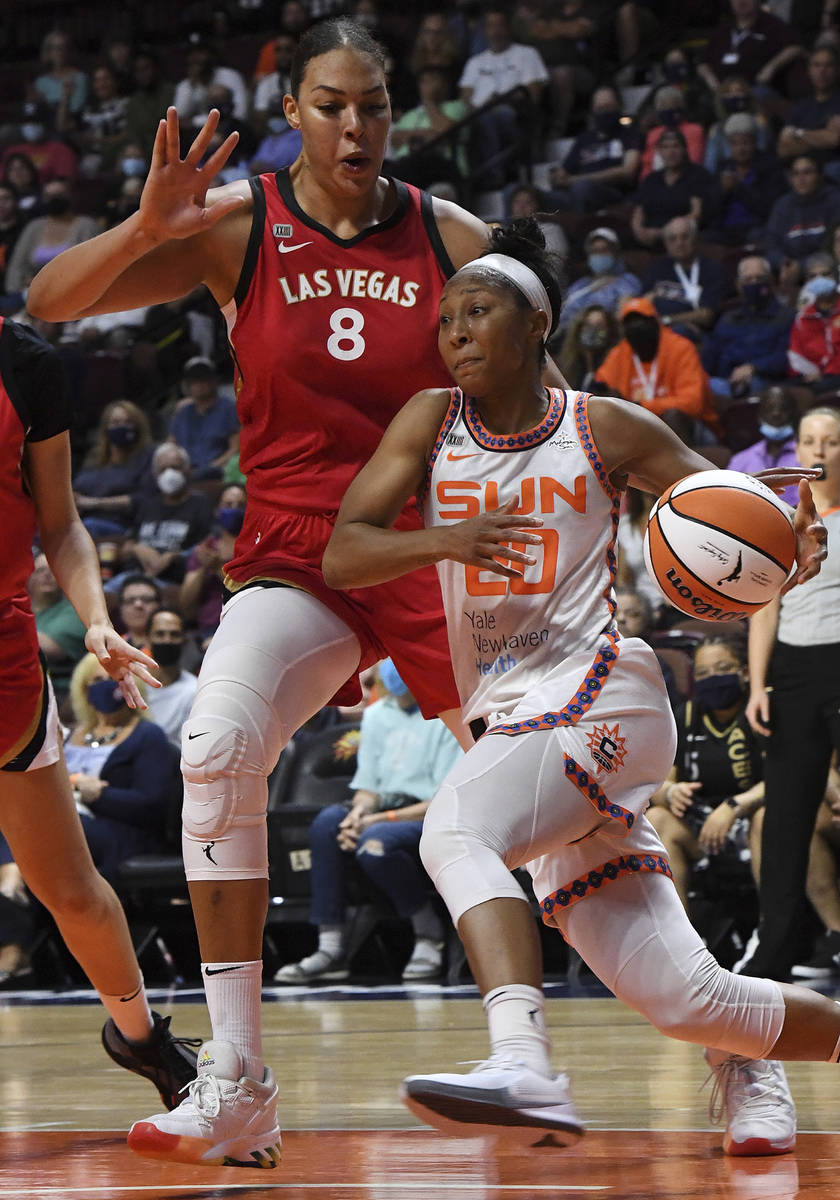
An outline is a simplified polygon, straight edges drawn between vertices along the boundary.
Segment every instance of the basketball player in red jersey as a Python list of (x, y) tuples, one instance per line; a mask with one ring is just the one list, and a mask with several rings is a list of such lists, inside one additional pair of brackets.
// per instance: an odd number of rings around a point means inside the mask
[(38, 636), (25, 584), (33, 569), (32, 545), (36, 530), (53, 573), (87, 629), (86, 642), (130, 707), (146, 707), (133, 676), (159, 687), (147, 669), (156, 664), (115, 632), (108, 617), (95, 548), (76, 511), (71, 485), (68, 407), (57, 353), (26, 327), (0, 318), (0, 509), (3, 515), (2, 573), (0, 583), (0, 827), (26, 884), (52, 914), (66, 943), (96, 989), (110, 1016), (103, 1031), (104, 1048), (115, 1061), (154, 1082), (169, 1109), (195, 1070), (195, 1053), (168, 1032), (169, 1021), (150, 1011), (123, 910), (110, 885), (96, 872), (75, 805), (64, 760), (55, 699), (39, 653)]
[[(137, 1152), (178, 1160), (273, 1166), (278, 1155), (277, 1088), (263, 1061), (260, 1030), (261, 946), (267, 904), (266, 779), (287, 739), (322, 705), (357, 698), (359, 670), (390, 656), (426, 715), (451, 716), (459, 701), (451, 674), (437, 578), (430, 568), (384, 587), (337, 593), (325, 587), (319, 566), (344, 489), (373, 451), (392, 416), (418, 387), (448, 378), (436, 348), (437, 299), (444, 279), (486, 245), (485, 224), (456, 206), (379, 175), (391, 116), (381, 50), (360, 26), (340, 19), (313, 26), (300, 41), (284, 106), (289, 124), (302, 132), (303, 152), (289, 170), (207, 192), (235, 143), (234, 134), (201, 165), (219, 119), (214, 112), (181, 162), (175, 110), (160, 125), (139, 211), (122, 224), (60, 256), (32, 281), (29, 310), (51, 321), (165, 301), (206, 283), (226, 317), (235, 363), (241, 433), (240, 464), (248, 477), (246, 518), (227, 572), (232, 595), (202, 667), (196, 700), (183, 732), (184, 859), (198, 931), (213, 1037), (200, 1054), (197, 1085), (175, 1115), (137, 1124), (128, 1141)], [(418, 527), (418, 515), (408, 505), (399, 522), (407, 529)]]
[[(795, 1143), (795, 1114), (778, 1058), (839, 1061), (840, 1007), (808, 990), (730, 974), (713, 959), (689, 921), (671, 880), (665, 850), (643, 811), (672, 761), (676, 730), (656, 657), (643, 640), (618, 636), (612, 588), (620, 493), (629, 478), (654, 495), (689, 474), (712, 466), (637, 404), (543, 387), (539, 364), (561, 297), (535, 223), (511, 230), (494, 230), (492, 252), (465, 266), (448, 282), (441, 296), (439, 346), (458, 388), (422, 390), (405, 405), (345, 497), (322, 566), (335, 586), (374, 586), (424, 563), (437, 563), (464, 716), (487, 730), (450, 771), (426, 813), (420, 850), (425, 865), (456, 923), (484, 1003), (490, 1034), (491, 1056), (470, 1073), (410, 1076), (402, 1092), (410, 1109), (441, 1130), (463, 1136), (499, 1135), (528, 1143), (568, 1144), (583, 1133), (565, 1075), (555, 1076), (545, 1015), (539, 938), (529, 905), (511, 870), (527, 865), (545, 922), (557, 928), (612, 991), (670, 1036), (704, 1044), (728, 1113), (725, 1147), (731, 1154), (779, 1154)], [(791, 585), (818, 574), (827, 536), (804, 481), (795, 520), (798, 567)], [(409, 495), (422, 497), (426, 530), (394, 530), (392, 521)], [(763, 475), (774, 486), (817, 476), (814, 470)]]

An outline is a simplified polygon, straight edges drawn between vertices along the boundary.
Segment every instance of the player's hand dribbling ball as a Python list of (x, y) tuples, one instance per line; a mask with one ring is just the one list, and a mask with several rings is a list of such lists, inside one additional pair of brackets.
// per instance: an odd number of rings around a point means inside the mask
[(667, 489), (652, 508), (644, 540), (644, 559), (652, 579), (669, 603), (685, 614), (703, 620), (719, 622), (737, 621), (759, 610), (778, 594), (794, 566), (796, 548), (791, 509), (760, 481), (739, 471), (711, 470), (690, 475)]

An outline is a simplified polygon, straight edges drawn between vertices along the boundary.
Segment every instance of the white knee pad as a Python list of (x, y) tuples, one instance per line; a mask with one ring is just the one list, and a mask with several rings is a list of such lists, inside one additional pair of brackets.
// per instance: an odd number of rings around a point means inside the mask
[(183, 852), (187, 879), (241, 879), (266, 878), (268, 874), (267, 835), (265, 818), (267, 803), (266, 764), (254, 759), (252, 740), (241, 726), (229, 718), (207, 715), (188, 718), (183, 727), (181, 768), (184, 780), (183, 827)]
[(444, 785), (435, 797), (426, 814), (419, 848), (421, 859), (426, 870), (445, 903), (455, 926), (467, 910), (489, 900), (508, 897), (526, 900), (526, 896), (505, 865), (500, 851), (488, 843), (488, 836), (480, 830), (458, 826), (457, 793), (455, 788)]

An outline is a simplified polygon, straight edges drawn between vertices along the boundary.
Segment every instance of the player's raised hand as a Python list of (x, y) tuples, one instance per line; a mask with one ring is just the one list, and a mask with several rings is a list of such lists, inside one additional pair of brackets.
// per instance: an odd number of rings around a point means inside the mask
[(96, 656), (103, 669), (119, 684), (121, 692), (129, 708), (146, 709), (146, 704), (135, 682), (135, 676), (151, 687), (158, 688), (163, 685), (149, 671), (158, 667), (153, 659), (127, 642), (108, 624), (97, 623), (89, 627), (85, 639), (86, 648)]
[[(525, 567), (536, 562), (536, 557), (527, 553), (524, 547), (543, 544), (539, 534), (527, 531), (544, 525), (540, 518), (514, 513), (518, 500), (514, 497), (497, 509), (460, 522), (448, 530), (446, 557), (508, 577), (521, 577)], [(517, 544), (523, 546), (521, 550), (515, 548)]]
[(202, 160), (212, 142), (220, 117), (218, 110), (212, 108), (183, 160), (180, 156), (180, 136), (177, 110), (170, 106), (164, 119), (160, 121), (153, 146), (150, 169), (140, 198), (139, 215), (144, 230), (161, 239), (185, 239), (211, 228), (224, 216), (244, 203), (244, 196), (234, 193), (219, 196), (211, 205), (206, 205), (206, 195), (215, 177), (224, 165), (238, 142), (238, 133), (231, 133), (202, 165)]

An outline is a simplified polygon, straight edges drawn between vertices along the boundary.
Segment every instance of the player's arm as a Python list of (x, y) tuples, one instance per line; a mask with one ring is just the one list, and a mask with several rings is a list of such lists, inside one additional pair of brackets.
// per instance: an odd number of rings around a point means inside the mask
[(521, 575), (524, 567), (537, 559), (507, 545), (512, 541), (531, 544), (541, 540), (526, 529), (543, 525), (540, 519), (515, 514), (516, 496), (498, 509), (446, 527), (435, 527), (406, 532), (390, 528), (409, 499), (421, 492), (431, 452), (450, 400), (449, 391), (429, 390), (416, 394), (393, 419), (375, 453), (347, 490), (337, 517), (335, 529), (325, 552), (322, 565), (325, 581), (333, 588), (357, 588), (384, 582), (445, 559), (470, 563), (506, 576)]
[(35, 316), (51, 322), (71, 320), (104, 312), (123, 311), (180, 297), (205, 282), (219, 299), (227, 300), (237, 243), (232, 225), (223, 219), (246, 207), (251, 194), (246, 180), (208, 191), (210, 184), (236, 145), (237, 135), (233, 134), (201, 165), (218, 121), (218, 112), (213, 109), (182, 161), (180, 153), (177, 111), (171, 107), (157, 129), (151, 165), (138, 210), (116, 227), (67, 250), (47, 264), (32, 281), (27, 297), (27, 308)]
[(770, 660), (776, 639), (781, 601), (777, 595), (772, 601), (750, 617), (748, 637), (749, 697), (745, 712), (748, 720), (754, 732), (767, 736), (770, 732), (769, 713), (769, 695), (767, 689), (767, 682)]
[(694, 472), (715, 469), (714, 464), (684, 444), (676, 434), (658, 417), (639, 405), (608, 397), (599, 396), (588, 399), (588, 411), (591, 430), (603, 464), (616, 486), (622, 488), (628, 484), (658, 496), (674, 482)]

